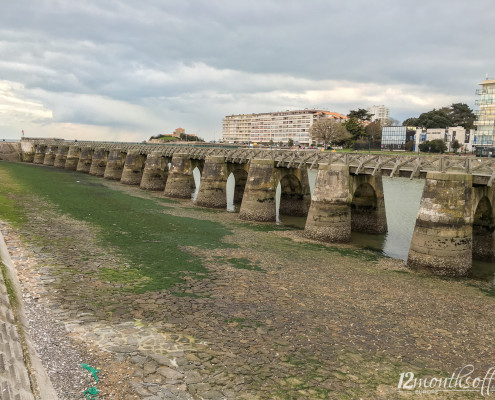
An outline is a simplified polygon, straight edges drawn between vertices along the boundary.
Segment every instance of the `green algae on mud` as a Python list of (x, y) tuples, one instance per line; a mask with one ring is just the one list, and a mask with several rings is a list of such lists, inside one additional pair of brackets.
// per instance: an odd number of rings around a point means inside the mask
[[(2, 174), (2, 189), (0, 193), (0, 204), (9, 204), (10, 197), (14, 197), (14, 202), (20, 206), (32, 193), (54, 205), (60, 214), (66, 214), (73, 218), (91, 223), (98, 228), (100, 240), (104, 244), (117, 249), (130, 265), (133, 273), (120, 274), (118, 269), (111, 273), (107, 270), (102, 271), (102, 278), (135, 283), (132, 290), (139, 292), (167, 289), (182, 281), (184, 275), (201, 277), (208, 272), (199, 258), (181, 249), (187, 246), (210, 249), (234, 247), (223, 242), (221, 238), (232, 233), (220, 223), (170, 215), (158, 201), (135, 197), (117, 190), (112, 190), (98, 182), (99, 178), (75, 172), (42, 167), (28, 164), (0, 163)], [(10, 222), (22, 223), (27, 211), (20, 207), (7, 207), (0, 210), (0, 216)], [(144, 279), (136, 279), (137, 272)], [(6, 172), (9, 179), (4, 179)]]

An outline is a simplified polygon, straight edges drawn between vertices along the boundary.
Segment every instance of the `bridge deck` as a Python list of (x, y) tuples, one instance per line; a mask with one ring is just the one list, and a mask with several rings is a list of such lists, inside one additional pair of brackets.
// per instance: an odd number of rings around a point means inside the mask
[(424, 177), (428, 171), (445, 172), (455, 172), (472, 174), (475, 183), (491, 186), (495, 177), (495, 159), (457, 156), (434, 155), (374, 154), (325, 152), (314, 150), (297, 150), (254, 148), (238, 148), (186, 145), (131, 143), (66, 141), (62, 140), (36, 139), (28, 139), (37, 145), (60, 146), (71, 146), (76, 145), (82, 148), (104, 148), (108, 150), (119, 149), (125, 153), (132, 150), (147, 154), (154, 152), (159, 152), (164, 156), (172, 156), (176, 153), (185, 153), (194, 159), (204, 159), (209, 156), (224, 156), (226, 162), (239, 163), (247, 163), (254, 158), (273, 159), (276, 167), (289, 168), (299, 168), (304, 165), (311, 169), (317, 169), (319, 165), (323, 163), (348, 165), (352, 173), (374, 175), (380, 172), (384, 175), (395, 176)]

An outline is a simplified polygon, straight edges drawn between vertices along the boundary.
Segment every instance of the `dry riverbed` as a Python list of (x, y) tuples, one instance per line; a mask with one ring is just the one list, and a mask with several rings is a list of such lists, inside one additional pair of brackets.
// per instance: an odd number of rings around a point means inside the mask
[[(33, 338), (61, 399), (76, 399), (95, 382), (79, 365), (84, 362), (100, 369), (100, 399), (233, 399), (394, 398), (409, 395), (396, 392), (400, 373), (411, 371), (425, 378), (448, 376), (468, 364), (476, 366), (474, 376), (482, 376), (494, 365), (495, 303), (489, 284), (471, 280), (449, 280), (409, 272), (400, 260), (390, 259), (348, 246), (324, 246), (304, 239), (300, 230), (268, 230), (265, 225), (240, 222), (235, 214), (193, 208), (190, 200), (166, 205), (164, 213), (219, 222), (233, 231), (224, 240), (234, 246), (217, 249), (184, 246), (183, 251), (199, 257), (209, 272), (202, 277), (192, 274), (173, 289), (140, 293), (130, 290), (142, 276), (133, 276), (134, 268), (114, 249), (103, 246), (98, 239), (98, 229), (86, 222), (62, 215), (49, 203), (32, 195), (24, 198), (29, 210), (28, 220), (19, 229), (3, 223), (2, 228), (21, 281)], [(130, 195), (158, 199), (160, 195), (102, 180), (109, 188), (126, 192)], [(453, 392), (435, 394), (435, 398), (455, 398)], [(116, 272), (104, 280), (101, 270)], [(466, 398), (469, 393), (460, 393), (457, 398)]]

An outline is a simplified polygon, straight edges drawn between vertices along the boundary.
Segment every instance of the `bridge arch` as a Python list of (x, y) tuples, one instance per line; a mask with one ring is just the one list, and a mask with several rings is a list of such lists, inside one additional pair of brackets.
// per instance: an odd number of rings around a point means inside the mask
[(301, 173), (295, 169), (291, 169), (286, 171), (282, 171), (280, 179), (277, 185), (277, 199), (279, 206), (278, 214), (280, 215), (305, 217), (308, 213), (310, 202), (309, 183), (307, 178), (307, 174)]
[(369, 176), (371, 175), (350, 175), (350, 189), (351, 231), (378, 234), (387, 232), (387, 226), (382, 179), (381, 175)]
[(227, 199), (227, 210), (232, 212), (239, 208), (242, 202), (248, 176), (248, 173), (245, 165), (235, 165), (233, 163), (228, 176), (226, 185), (227, 187), (226, 193)]
[(478, 260), (493, 261), (494, 259), (494, 240), (495, 236), (494, 232), (495, 230), (493, 210), (492, 204), (488, 197), (485, 195), (478, 201), (473, 216), (473, 245), (472, 250), (474, 259)]

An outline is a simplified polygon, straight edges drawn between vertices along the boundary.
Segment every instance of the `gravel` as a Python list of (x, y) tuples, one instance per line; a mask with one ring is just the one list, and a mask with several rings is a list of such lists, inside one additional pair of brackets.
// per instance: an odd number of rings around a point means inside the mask
[(71, 400), (83, 398), (83, 392), (95, 384), (95, 380), (89, 372), (81, 368), (81, 363), (92, 364), (93, 360), (93, 356), (81, 348), (73, 344), (67, 337), (67, 333), (63, 324), (52, 316), (50, 311), (30, 297), (24, 296), (25, 306), (25, 313), (29, 323), (29, 333), (34, 343), (35, 348), (42, 362), (45, 367), (60, 400)]

